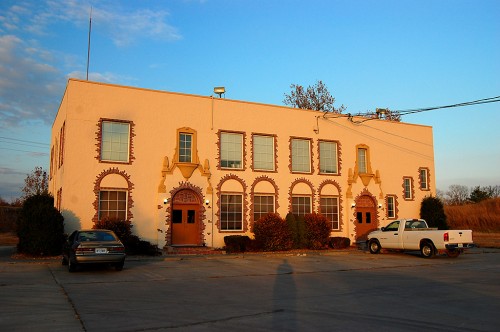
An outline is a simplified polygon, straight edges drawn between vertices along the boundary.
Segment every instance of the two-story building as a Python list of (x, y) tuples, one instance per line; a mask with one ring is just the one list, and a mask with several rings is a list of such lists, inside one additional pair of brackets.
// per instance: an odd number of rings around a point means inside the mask
[(362, 239), (369, 230), (385, 225), (388, 221), (403, 217), (418, 217), (422, 198), (435, 193), (433, 137), (431, 127), (378, 119), (368, 121), (364, 118), (205, 96), (199, 96), (70, 79), (52, 127), (52, 135), (49, 191), (54, 195), (56, 207), (64, 214), (66, 232), (81, 228), (91, 228), (94, 222), (107, 216), (131, 220), (135, 234), (161, 247), (168, 245), (183, 245), (223, 247), (225, 235), (252, 235), (252, 224), (267, 212), (276, 212), (284, 218), (289, 211), (300, 216), (314, 211), (325, 215), (331, 225), (331, 235), (347, 237), (354, 241)]

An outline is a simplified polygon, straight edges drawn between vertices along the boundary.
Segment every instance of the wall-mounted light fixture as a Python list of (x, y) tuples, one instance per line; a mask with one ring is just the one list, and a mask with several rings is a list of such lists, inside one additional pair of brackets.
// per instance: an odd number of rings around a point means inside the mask
[(225, 87), (214, 87), (214, 93), (220, 96), (219, 97), (220, 99), (222, 94), (226, 95), (225, 94)]
[(169, 201), (169, 199), (168, 198), (164, 198), (163, 203), (163, 204), (167, 204)]
[(381, 209), (382, 208), (382, 204), (378, 204), (378, 208)]
[(209, 199), (206, 199), (205, 201), (205, 205), (209, 205), (210, 203)]
[(356, 203), (352, 203), (351, 206), (351, 208), (354, 208), (356, 205)]

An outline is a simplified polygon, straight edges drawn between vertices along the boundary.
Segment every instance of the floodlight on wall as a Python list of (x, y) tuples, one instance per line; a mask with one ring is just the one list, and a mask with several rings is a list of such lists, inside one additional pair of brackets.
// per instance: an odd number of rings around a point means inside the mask
[(168, 198), (164, 198), (163, 203), (166, 204), (170, 201), (169, 200)]
[(355, 208), (356, 204), (354, 203), (352, 203), (351, 206), (351, 208)]
[(214, 87), (214, 93), (220, 96), (218, 97), (221, 98), (222, 94), (225, 94), (226, 90), (225, 92), (225, 87)]

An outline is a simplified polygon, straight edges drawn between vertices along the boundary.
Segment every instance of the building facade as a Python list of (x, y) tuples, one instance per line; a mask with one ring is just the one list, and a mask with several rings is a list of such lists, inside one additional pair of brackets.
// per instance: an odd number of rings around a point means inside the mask
[(136, 235), (159, 246), (180, 245), (223, 247), (226, 235), (252, 235), (252, 224), (267, 212), (276, 212), (284, 218), (289, 211), (301, 216), (314, 211), (325, 215), (331, 225), (331, 236), (349, 237), (352, 242), (362, 240), (370, 230), (380, 227), (397, 218), (418, 217), (422, 198), (435, 194), (433, 137), (431, 127), (377, 119), (366, 121), (362, 118), (325, 114), (321, 112), (217, 98), (159, 91), (70, 79), (52, 127), (49, 191), (54, 195), (56, 207), (64, 214), (66, 232), (81, 228), (91, 228), (96, 220), (108, 217), (130, 220)]

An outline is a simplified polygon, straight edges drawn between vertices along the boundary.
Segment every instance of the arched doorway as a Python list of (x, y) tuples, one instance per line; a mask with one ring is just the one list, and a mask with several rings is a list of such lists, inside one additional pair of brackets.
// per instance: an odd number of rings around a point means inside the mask
[(183, 189), (175, 194), (172, 205), (171, 226), (172, 245), (200, 245), (200, 213), (202, 205), (200, 199), (196, 193), (189, 189)]
[(368, 233), (378, 228), (378, 221), (376, 203), (374, 199), (371, 195), (364, 194), (356, 199), (356, 204), (355, 215), (356, 219), (355, 223), (356, 237), (356, 241), (366, 241)]

